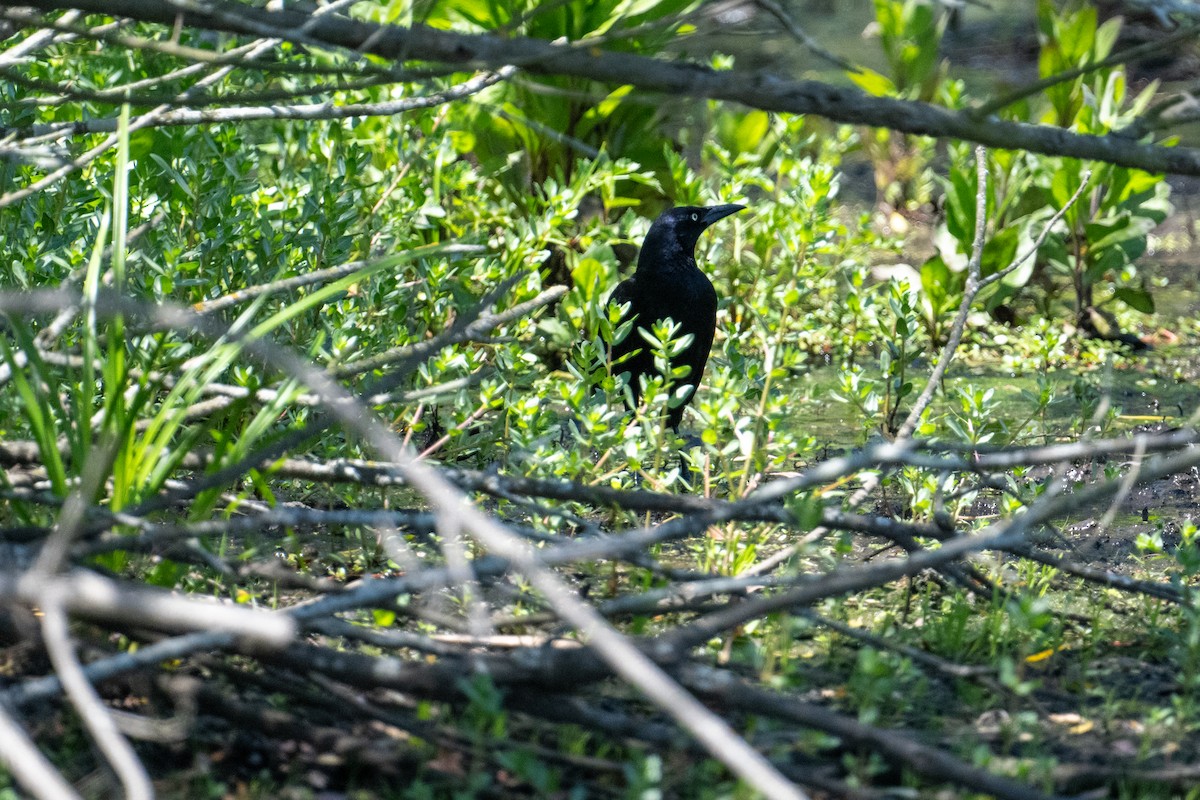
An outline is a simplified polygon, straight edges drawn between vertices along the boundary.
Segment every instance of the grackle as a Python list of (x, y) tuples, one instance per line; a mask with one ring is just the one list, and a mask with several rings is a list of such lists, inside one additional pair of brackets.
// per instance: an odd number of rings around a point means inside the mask
[(710, 353), (716, 327), (717, 295), (710, 281), (697, 265), (694, 253), (696, 244), (703, 231), (718, 220), (744, 209), (742, 205), (728, 204), (709, 207), (676, 207), (663, 212), (652, 225), (643, 243), (634, 275), (616, 286), (608, 303), (630, 304), (621, 322), (633, 319), (635, 327), (622, 341), (610, 346), (610, 359), (618, 370), (627, 371), (635, 405), (640, 399), (640, 376), (655, 374), (654, 355), (649, 344), (639, 333), (638, 328), (651, 329), (656, 322), (669, 318), (679, 325), (679, 334), (692, 334), (692, 342), (670, 362), (672, 367), (687, 365), (691, 370), (679, 382), (691, 388), (683, 400), (667, 411), (667, 422), (677, 432), (685, 407), (695, 393)]

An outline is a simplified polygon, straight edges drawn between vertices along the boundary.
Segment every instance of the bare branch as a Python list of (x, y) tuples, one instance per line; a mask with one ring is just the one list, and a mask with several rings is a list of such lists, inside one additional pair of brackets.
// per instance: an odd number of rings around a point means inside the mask
[(766, 72), (720, 71), (631, 54), (601, 51), (523, 37), (457, 33), (418, 25), (407, 27), (373, 24), (330, 14), (320, 16), (285, 8), (276, 10), (219, 2), (182, 7), (153, 0), (27, 0), (19, 4), (44, 9), (73, 9), (172, 25), (179, 20), (190, 26), (254, 35), (264, 35), (340, 48), (348, 54), (366, 53), (391, 59), (426, 61), (459, 66), (465, 70), (493, 70), (512, 65), (537, 74), (573, 76), (669, 94), (727, 100), (770, 111), (797, 114), (816, 114), (840, 122), (885, 127), (913, 134), (972, 141), (985, 146), (1102, 161), (1154, 172), (1200, 175), (1200, 149), (1180, 147), (1165, 147), (1129, 141), (1129, 137), (1082, 135), (1054, 127), (1002, 121), (995, 118), (975, 119), (971, 112), (959, 112), (924, 103), (869, 96), (859, 90), (813, 81), (791, 81)]
[(895, 435), (898, 440), (908, 439), (914, 433), (921, 418), (932, 399), (961, 341), (965, 328), (967, 318), (981, 286), (981, 267), (987, 227), (987, 179), (986, 156), (984, 148), (978, 146), (975, 151), (977, 186), (974, 240), (967, 266), (967, 275), (959, 308), (953, 321), (949, 335), (935, 366), (908, 416)]
[(1168, 46), (1200, 36), (1200, 26), (1188, 26), (1162, 39), (1146, 42), (1119, 52), (1101, 60), (1048, 76), (1016, 89), (1002, 96), (989, 101), (972, 110), (972, 115), (979, 119), (985, 118), (1025, 98), (1041, 92), (1046, 89), (1093, 72), (1133, 61), (1143, 57), (1160, 53)]
[[(387, 102), (338, 104), (331, 101), (307, 104), (255, 106), (230, 106), (210, 109), (178, 108), (160, 113), (143, 120), (139, 127), (161, 127), (235, 123), (268, 119), (316, 121), (348, 119), (358, 117), (391, 116), (457, 101), (477, 93), (508, 78), (516, 72), (515, 68), (505, 67), (493, 72), (487, 72), (442, 91)], [(117, 117), (111, 117), (52, 126), (38, 126), (37, 131), (56, 132), (62, 135), (78, 135), (114, 132), (118, 127)], [(312, 94), (319, 90), (304, 90), (303, 94)], [(167, 103), (172, 106), (179, 101), (171, 99)]]
[(123, 786), (127, 800), (152, 800), (154, 793), (148, 774), (128, 742), (121, 734), (111, 714), (89, 682), (75, 654), (70, 639), (66, 615), (60, 593), (61, 585), (47, 585), (38, 599), (42, 609), (42, 630), (47, 650), (68, 697), (78, 712), (86, 728)]
[(0, 705), (0, 759), (12, 775), (31, 795), (39, 800), (82, 800), (82, 798), (33, 743), (8, 712), (4, 706)]
[(34, 605), (42, 601), (44, 592), (54, 591), (56, 600), (69, 612), (92, 619), (140, 625), (166, 631), (210, 630), (227, 632), (257, 640), (267, 647), (277, 647), (291, 640), (295, 633), (295, 624), (287, 617), (276, 612), (260, 611), (214, 600), (189, 599), (146, 588), (130, 588), (92, 573), (77, 570), (60, 577), (47, 579), (37, 573), (29, 572), (18, 578), (0, 575), (0, 596), (15, 598)]

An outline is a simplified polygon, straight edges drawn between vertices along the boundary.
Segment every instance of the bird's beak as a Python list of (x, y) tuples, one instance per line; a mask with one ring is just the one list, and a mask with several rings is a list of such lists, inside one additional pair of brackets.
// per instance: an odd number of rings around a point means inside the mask
[(735, 204), (727, 204), (705, 208), (703, 216), (703, 221), (706, 226), (714, 223), (724, 218), (744, 209), (745, 205)]

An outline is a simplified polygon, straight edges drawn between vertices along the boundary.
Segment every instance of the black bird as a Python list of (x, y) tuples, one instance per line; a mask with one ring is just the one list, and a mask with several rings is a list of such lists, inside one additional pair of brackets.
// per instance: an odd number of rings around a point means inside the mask
[(671, 361), (671, 367), (686, 365), (692, 369), (680, 382), (691, 388), (682, 402), (668, 410), (667, 421), (673, 430), (678, 431), (685, 407), (695, 393), (710, 353), (716, 327), (717, 295), (710, 281), (697, 265), (694, 254), (696, 244), (703, 231), (718, 220), (744, 209), (744, 205), (728, 204), (710, 207), (676, 207), (663, 212), (652, 225), (643, 243), (634, 275), (616, 286), (609, 299), (610, 303), (630, 305), (621, 322), (633, 319), (635, 328), (621, 342), (610, 346), (610, 358), (618, 371), (627, 371), (635, 405), (640, 399), (640, 376), (655, 374), (654, 356), (650, 346), (638, 332), (638, 328), (651, 329), (655, 323), (668, 317), (680, 326), (680, 334), (693, 334), (692, 343)]

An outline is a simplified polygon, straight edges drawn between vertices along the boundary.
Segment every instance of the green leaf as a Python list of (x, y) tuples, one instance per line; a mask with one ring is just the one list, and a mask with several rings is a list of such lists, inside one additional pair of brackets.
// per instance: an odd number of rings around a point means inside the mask
[(973, 165), (969, 162), (959, 165), (950, 172), (946, 186), (945, 207), (947, 229), (957, 241), (961, 252), (966, 253), (970, 251), (974, 237), (975, 217), (975, 200), (977, 181)]
[[(983, 271), (985, 275), (1007, 268), (1016, 258), (1026, 255), (1034, 246), (1035, 238), (1035, 227), (1045, 223), (1040, 217), (1014, 228), (1007, 228), (992, 238), (1002, 240), (1000, 244), (994, 245), (991, 249), (985, 244)], [(1041, 253), (1045, 246), (1044, 243), (1042, 249), (1026, 258), (1022, 264), (998, 282), (1008, 289), (1010, 294), (1026, 286), (1033, 276)], [(998, 263), (988, 264), (988, 260), (996, 257)], [(1007, 245), (1011, 236), (1011, 248)]]
[(1144, 251), (1146, 238), (1156, 223), (1149, 218), (1123, 215), (1113, 219), (1093, 223), (1085, 226), (1085, 232), (1093, 252), (1105, 250), (1116, 247), (1122, 247), (1127, 254), (1134, 257)]
[(896, 93), (896, 86), (887, 76), (864, 67), (861, 71), (849, 74), (848, 77), (861, 89), (869, 94), (877, 96), (890, 96)]
[(734, 133), (735, 145), (738, 150), (745, 151), (754, 151), (767, 135), (770, 125), (769, 115), (763, 111), (753, 111), (743, 115), (737, 124)]
[(1119, 35), (1122, 25), (1121, 17), (1114, 17), (1101, 24), (1095, 33), (1092, 49), (1092, 61), (1102, 61), (1110, 55)]
[[(996, 233), (984, 245), (981, 263), (981, 275), (986, 277), (1008, 267), (1016, 257), (1018, 245), (1021, 239), (1022, 227), (1018, 226), (1009, 226)], [(1030, 258), (1027, 263), (1031, 264), (1035, 260)]]
[(597, 258), (583, 258), (578, 260), (571, 272), (572, 280), (582, 299), (586, 302), (592, 302), (602, 290), (604, 281), (607, 276), (607, 272), (604, 266)]
[(59, 496), (65, 496), (67, 489), (67, 474), (65, 465), (57, 445), (57, 429), (56, 420), (59, 416), (52, 407), (53, 391), (46, 392), (47, 383), (41, 378), (45, 373), (31, 334), (25, 326), (12, 323), (10, 327), (18, 340), (21, 353), (28, 359), (27, 363), (21, 363), (8, 344), (8, 336), (0, 336), (0, 356), (11, 369), (11, 379), (16, 387), (23, 414), (37, 443), (41, 460), (54, 493)]
[(1120, 287), (1115, 290), (1114, 295), (1115, 298), (1137, 311), (1148, 314), (1154, 313), (1155, 305), (1152, 296), (1144, 290), (1131, 287)]
[(1064, 159), (1062, 165), (1054, 174), (1051, 185), (1052, 195), (1055, 205), (1059, 208), (1064, 207), (1078, 189), (1082, 181), (1083, 163), (1077, 159)]
[(933, 313), (937, 314), (941, 312), (947, 298), (954, 290), (952, 283), (953, 274), (941, 256), (937, 255), (929, 259), (920, 266), (920, 277), (922, 290), (931, 303)]

